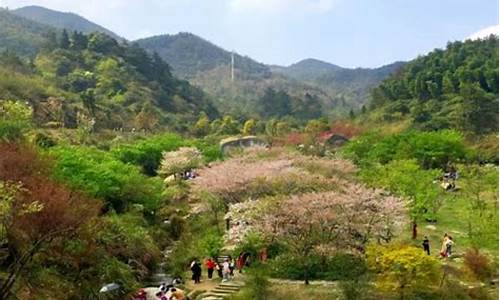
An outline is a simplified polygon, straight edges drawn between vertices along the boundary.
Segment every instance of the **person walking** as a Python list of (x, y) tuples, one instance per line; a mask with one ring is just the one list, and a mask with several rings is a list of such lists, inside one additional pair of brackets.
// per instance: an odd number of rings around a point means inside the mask
[(230, 272), (231, 274), (229, 259), (226, 258), (222, 266), (222, 270), (223, 278), (222, 282), (226, 282), (229, 281), (230, 277)]
[(441, 246), (440, 254), (442, 258), (446, 257), (447, 256), (446, 245), (449, 238), (448, 239), (448, 235), (446, 232), (443, 237), (442, 243)]
[(446, 257), (450, 257), (452, 253), (452, 247), (454, 243), (452, 238), (453, 237), (449, 236), (447, 241), (446, 242), (445, 247), (446, 245)]
[(207, 268), (208, 278), (210, 280), (212, 279), (215, 266), (216, 266), (216, 263), (211, 259), (213, 258), (208, 258), (208, 259), (205, 264), (206, 268)]
[(430, 242), (427, 236), (425, 236), (422, 244), (424, 251), (428, 254), (426, 255), (430, 255)]
[(200, 283), (201, 273), (202, 272), (200, 264), (196, 258), (191, 264), (192, 278), (195, 284)]

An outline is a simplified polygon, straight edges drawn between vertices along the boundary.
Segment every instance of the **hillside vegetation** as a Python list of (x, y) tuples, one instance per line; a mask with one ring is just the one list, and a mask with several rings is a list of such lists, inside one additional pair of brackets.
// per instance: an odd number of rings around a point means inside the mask
[(32, 64), (28, 63), (11, 53), (3, 53), (0, 62), (0, 72), (10, 75), (0, 77), (0, 98), (27, 101), (35, 107), (35, 117), (40, 125), (54, 127), (79, 127), (89, 131), (101, 128), (119, 128), (151, 131), (164, 126), (182, 127), (182, 123), (177, 120), (194, 118), (202, 111), (212, 117), (216, 116), (217, 112), (209, 100), (202, 91), (191, 86), (188, 82), (175, 78), (170, 71), (170, 66), (155, 55), (149, 55), (141, 47), (121, 45), (115, 40), (105, 34), (97, 33), (86, 35), (76, 32), (69, 34), (64, 31), (52, 39), (47, 39), (45, 49), (38, 53)]
[(434, 130), (448, 128), (452, 128), (477, 134), (496, 132), (498, 128), (498, 37), (493, 36), (480, 40), (449, 43), (445, 50), (437, 49), (427, 55), (418, 58), (410, 62), (399, 72), (385, 80), (373, 91), (372, 96), (371, 108), (377, 112), (372, 115), (384, 121), (393, 121), (408, 118), (414, 127), (426, 130)]

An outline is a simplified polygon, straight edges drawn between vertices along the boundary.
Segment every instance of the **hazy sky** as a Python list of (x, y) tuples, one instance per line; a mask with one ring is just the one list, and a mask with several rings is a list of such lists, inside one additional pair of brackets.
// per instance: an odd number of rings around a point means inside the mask
[(461, 40), (486, 27), (498, 24), (498, 0), (492, 0), (211, 0), (0, 0), (0, 6), (14, 8), (29, 5), (41, 5), (52, 9), (75, 12), (129, 39), (133, 39), (167, 33), (172, 34), (182, 31), (192, 32), (228, 50), (234, 50), (264, 63), (287, 65), (302, 59), (311, 57), (348, 67), (374, 67), (390, 63), (397, 60), (408, 60), (438, 47), (444, 47), (449, 40)]

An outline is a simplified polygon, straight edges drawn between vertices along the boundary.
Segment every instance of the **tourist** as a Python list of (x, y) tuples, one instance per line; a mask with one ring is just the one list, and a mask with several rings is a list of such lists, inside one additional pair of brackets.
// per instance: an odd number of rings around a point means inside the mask
[(200, 283), (201, 273), (202, 272), (200, 264), (197, 259), (194, 259), (192, 263), (191, 262), (192, 280), (193, 280), (195, 284)]
[(447, 257), (447, 250), (446, 246), (449, 239), (448, 235), (449, 234), (445, 233), (442, 241), (440, 253), (441, 257)]
[(156, 297), (161, 300), (169, 300), (165, 294), (166, 293), (161, 292), (157, 292), (159, 293), (156, 293)]
[(213, 258), (208, 258), (208, 259), (205, 264), (206, 268), (207, 268), (208, 278), (209, 279), (211, 280), (213, 275), (214, 267), (215, 269), (216, 263), (211, 259)]
[(229, 262), (230, 276), (234, 276), (235, 263), (234, 259), (230, 256), (229, 257)]
[(246, 252), (241, 252), (238, 258), (237, 263), (237, 267), (239, 271), (239, 273), (242, 273), (242, 269), (247, 265), (247, 261), (249, 260), (250, 253)]
[(229, 259), (226, 258), (223, 263), (222, 268), (223, 282), (229, 281), (229, 277), (231, 272), (230, 267)]
[(170, 291), (171, 293), (169, 298), (167, 299), (170, 300), (185, 300), (187, 299), (185, 293), (182, 291), (175, 288), (170, 289)]
[(427, 236), (425, 236), (422, 244), (423, 246), (424, 251), (428, 254), (426, 255), (430, 255), (430, 242)]
[(452, 237), (450, 236), (448, 236), (448, 240), (447, 240), (445, 245), (446, 247), (446, 256), (449, 257), (451, 256), (452, 252), (452, 247), (454, 243)]

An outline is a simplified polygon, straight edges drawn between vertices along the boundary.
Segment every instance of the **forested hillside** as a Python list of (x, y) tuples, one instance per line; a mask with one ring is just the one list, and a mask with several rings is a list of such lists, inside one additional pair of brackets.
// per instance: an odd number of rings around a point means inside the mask
[(403, 63), (396, 63), (376, 69), (353, 69), (343, 68), (327, 63), (311, 59), (302, 61), (289, 67), (270, 66), (259, 63), (246, 56), (234, 54), (234, 82), (231, 78), (231, 53), (195, 35), (188, 33), (181, 33), (174, 35), (165, 35), (142, 39), (135, 42), (150, 52), (156, 52), (173, 67), (173, 73), (187, 79), (199, 86), (217, 99), (220, 110), (230, 113), (248, 116), (260, 115), (255, 108), (255, 103), (264, 96), (266, 89), (270, 88), (285, 92), (298, 99), (303, 99), (307, 93), (319, 98), (324, 116), (346, 116), (350, 110), (360, 110), (361, 106), (367, 101), (369, 90), (400, 67)]
[(7, 50), (14, 51), (17, 55), (28, 56), (34, 56), (44, 45), (48, 36), (55, 32), (49, 27), (15, 15), (4, 9), (0, 8), (0, 53)]
[(212, 117), (216, 116), (217, 112), (209, 100), (202, 91), (191, 86), (187, 81), (179, 80), (171, 74), (169, 65), (156, 55), (149, 55), (143, 49), (136, 46), (119, 45), (116, 40), (102, 33), (95, 33), (88, 35), (76, 32), (69, 34), (65, 30), (53, 39), (46, 39), (44, 48), (31, 63), (19, 58), (14, 53), (3, 53), (0, 58), (0, 99), (29, 101), (35, 109), (35, 118), (40, 126), (53, 127), (77, 127), (92, 130), (100, 128), (120, 128), (150, 131), (167, 126), (174, 126), (179, 129), (187, 125), (185, 120), (194, 119), (202, 111)]
[(82, 17), (76, 14), (68, 12), (61, 12), (38, 6), (27, 6), (10, 11), (14, 14), (36, 22), (54, 27), (60, 29), (65, 29), (69, 31), (78, 31), (87, 34), (98, 32), (104, 33), (118, 40), (124, 40), (120, 36), (109, 30)]
[(498, 37), (492, 36), (486, 39), (450, 42), (444, 50), (438, 49), (409, 63), (400, 71), (381, 83), (372, 93), (371, 107), (375, 112), (371, 116), (387, 121), (410, 119), (414, 127), (427, 130), (433, 130), (449, 128), (480, 134), (498, 131)]
[[(156, 52), (167, 62), (172, 66), (174, 74), (186, 79), (193, 78), (197, 73), (211, 70), (219, 66), (227, 66), (227, 76), (230, 76), (231, 52), (225, 50), (193, 34), (186, 32), (173, 35), (164, 35), (151, 37), (134, 41), (139, 45), (147, 50), (151, 53)], [(242, 79), (261, 78), (265, 78), (270, 76), (270, 69), (265, 65), (257, 62), (248, 57), (234, 53), (235, 64), (235, 68), (238, 78)]]

